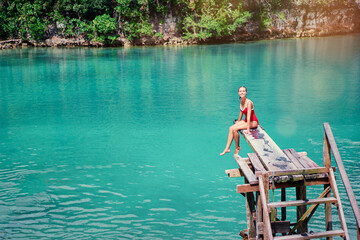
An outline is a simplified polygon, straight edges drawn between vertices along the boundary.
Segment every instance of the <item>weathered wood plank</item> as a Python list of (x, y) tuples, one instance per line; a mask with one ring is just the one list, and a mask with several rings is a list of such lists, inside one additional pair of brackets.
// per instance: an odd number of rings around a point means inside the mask
[(255, 171), (266, 171), (268, 170), (264, 167), (259, 158), (255, 153), (249, 153), (248, 156), (250, 161), (254, 167)]
[[(357, 224), (357, 230), (359, 233), (360, 229), (360, 211), (353, 191), (345, 169), (338, 149), (336, 144), (335, 139), (331, 130), (329, 123), (324, 123), (323, 126), (324, 126), (325, 136), (330, 146), (333, 153), (333, 155), (337, 164), (338, 169), (346, 191), (351, 205), (354, 213)], [(328, 156), (323, 156), (326, 157)]]
[(312, 160), (307, 156), (299, 156), (301, 157), (301, 161), (306, 162), (311, 168), (315, 168), (320, 166)]
[(296, 158), (298, 159), (301, 164), (303, 164), (305, 168), (315, 168), (320, 166), (313, 161), (306, 155), (302, 155), (301, 153), (297, 152), (293, 149), (289, 149), (290, 153)]
[(249, 167), (249, 166), (244, 159), (243, 159), (238, 155), (234, 155), (234, 157), (240, 168), (242, 172), (248, 181), (251, 185), (256, 184), (258, 184), (258, 181), (256, 177)]
[(320, 238), (332, 236), (344, 236), (344, 231), (342, 230), (332, 230), (334, 231), (317, 232), (309, 233), (305, 233), (293, 235), (279, 236), (274, 238), (274, 240), (304, 240)]
[[(294, 175), (304, 175), (309, 174), (324, 173), (328, 173), (329, 170), (324, 167), (319, 167), (317, 168), (308, 168), (300, 170), (299, 169), (285, 170), (269, 171), (270, 176), (277, 176)], [(257, 177), (263, 173), (260, 172), (256, 172), (255, 174)]]
[(284, 154), (288, 157), (295, 166), (299, 169), (309, 168), (309, 166), (305, 165), (302, 163), (294, 156), (292, 154), (290, 151), (290, 149), (287, 149), (283, 150)]
[[(307, 186), (321, 185), (325, 184), (329, 184), (329, 179), (327, 178), (321, 178), (317, 179), (311, 180), (305, 182), (305, 183), (302, 181), (297, 182), (293, 182), (289, 183), (290, 182), (280, 183), (275, 183), (275, 189), (284, 188), (292, 187), (301, 186), (304, 184)], [(257, 185), (244, 184), (240, 185), (237, 185), (237, 193), (239, 193), (254, 192), (259, 191), (259, 186)], [(271, 183), (270, 185), (270, 189), (274, 188), (273, 187)]]
[(299, 206), (316, 204), (331, 203), (335, 203), (337, 202), (336, 198), (332, 197), (328, 197), (330, 198), (321, 198), (305, 200), (298, 200), (282, 202), (273, 202), (268, 204), (269, 207), (273, 208), (282, 207)]
[(297, 169), (296, 167), (288, 158), (276, 144), (269, 136), (260, 125), (256, 129), (252, 129), (250, 135), (246, 134), (242, 131), (240, 131), (250, 146), (253, 150), (259, 157), (259, 158), (263, 164), (268, 170), (273, 171), (289, 169)]
[(231, 169), (225, 170), (225, 173), (228, 174), (228, 177), (240, 177), (244, 176), (241, 172), (239, 168), (235, 169)]

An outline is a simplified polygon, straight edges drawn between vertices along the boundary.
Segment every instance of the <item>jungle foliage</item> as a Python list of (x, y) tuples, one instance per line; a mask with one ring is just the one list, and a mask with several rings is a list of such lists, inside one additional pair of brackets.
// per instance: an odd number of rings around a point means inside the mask
[(160, 33), (154, 31), (151, 19), (164, 19), (169, 12), (178, 19), (176, 32), (184, 38), (203, 40), (231, 35), (250, 18), (261, 20), (260, 25), (265, 28), (270, 26), (271, 20), (269, 12), (275, 9), (285, 2), (290, 2), (294, 0), (261, 0), (257, 1), (262, 7), (258, 14), (251, 14), (242, 7), (243, 0), (0, 0), (0, 39), (13, 39), (18, 38), (29, 40), (45, 39), (55, 35), (66, 38), (83, 37), (90, 40), (105, 42), (110, 42), (120, 37), (127, 37), (130, 41), (136, 38), (153, 36), (162, 37)]

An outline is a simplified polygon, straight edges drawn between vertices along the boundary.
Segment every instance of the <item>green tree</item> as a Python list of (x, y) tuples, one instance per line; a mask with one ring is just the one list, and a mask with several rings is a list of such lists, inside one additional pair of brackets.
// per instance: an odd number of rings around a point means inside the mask
[(190, 1), (189, 5), (190, 13), (184, 18), (183, 27), (185, 38), (194, 39), (199, 39), (204, 40), (210, 38), (227, 36), (232, 34), (235, 30), (250, 18), (251, 14), (247, 11), (243, 11), (240, 2), (235, 7), (231, 2), (224, 0), (201, 0), (197, 1)]

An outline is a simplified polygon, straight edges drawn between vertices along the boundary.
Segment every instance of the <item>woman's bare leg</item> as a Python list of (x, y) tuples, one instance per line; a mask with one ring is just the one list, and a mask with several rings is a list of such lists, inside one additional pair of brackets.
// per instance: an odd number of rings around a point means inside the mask
[(235, 154), (237, 155), (241, 149), (239, 145), (240, 139), (240, 135), (238, 131), (234, 131), (233, 134), (234, 134), (235, 144), (235, 150), (234, 154)]
[[(235, 155), (236, 153), (237, 155), (240, 150), (239, 141), (239, 137), (236, 136), (236, 139), (235, 137), (236, 133), (239, 135), (237, 131), (247, 129), (247, 123), (243, 120), (233, 125), (229, 128), (229, 132), (228, 137), (227, 144), (224, 150), (220, 155), (223, 155), (229, 152), (230, 152), (230, 147), (233, 139), (235, 138), (235, 139), (235, 143), (238, 139), (238, 144), (237, 142), (236, 146)], [(250, 123), (250, 128), (256, 128), (258, 125), (259, 124), (255, 121), (251, 122)], [(239, 151), (236, 150), (239, 149)]]
[(223, 155), (229, 152), (230, 152), (230, 148), (232, 141), (234, 138), (234, 131), (236, 131), (236, 132), (244, 126), (246, 126), (246, 123), (243, 121), (241, 121), (233, 125), (229, 128), (229, 131), (228, 138), (226, 146), (224, 150), (220, 155)]

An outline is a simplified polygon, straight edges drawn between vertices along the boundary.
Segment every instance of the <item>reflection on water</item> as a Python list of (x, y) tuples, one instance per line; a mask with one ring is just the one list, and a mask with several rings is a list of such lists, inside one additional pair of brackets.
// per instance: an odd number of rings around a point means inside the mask
[[(281, 148), (294, 148), (298, 151), (307, 151), (310, 158), (322, 165), (322, 122), (330, 122), (356, 196), (360, 196), (360, 187), (355, 179), (360, 171), (357, 163), (360, 150), (359, 127), (360, 35), (323, 38), (267, 41), (251, 43), (201, 46), (112, 49), (65, 48), (4, 50), (0, 52), (1, 131), (0, 150), (0, 238), (61, 238), (68, 239), (91, 238), (172, 239), (236, 239), (238, 231), (246, 228), (244, 200), (235, 190), (237, 184), (242, 184), (243, 179), (229, 179), (223, 171), (237, 166), (231, 156), (217, 157), (225, 144), (228, 125), (239, 115), (237, 87), (247, 85), (249, 98), (253, 101), (261, 124)], [(352, 212), (343, 187), (339, 186), (352, 237), (356, 235)], [(323, 209), (318, 208), (320, 215), (312, 217), (311, 226), (315, 232), (323, 229)], [(252, 151), (242, 138), (241, 156)], [(309, 197), (321, 192), (321, 187), (308, 192)], [(295, 209), (289, 209), (289, 216), (296, 216)], [(341, 226), (335, 216), (334, 225)]]

